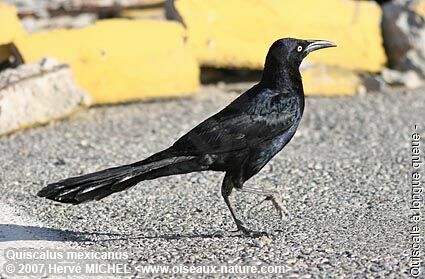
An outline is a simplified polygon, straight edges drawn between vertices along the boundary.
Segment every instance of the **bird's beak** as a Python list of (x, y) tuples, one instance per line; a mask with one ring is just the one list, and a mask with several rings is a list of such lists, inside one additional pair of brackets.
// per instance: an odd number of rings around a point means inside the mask
[(324, 48), (334, 47), (338, 46), (334, 43), (329, 41), (321, 40), (312, 40), (307, 42), (310, 44), (307, 46), (305, 50), (307, 54), (313, 51)]

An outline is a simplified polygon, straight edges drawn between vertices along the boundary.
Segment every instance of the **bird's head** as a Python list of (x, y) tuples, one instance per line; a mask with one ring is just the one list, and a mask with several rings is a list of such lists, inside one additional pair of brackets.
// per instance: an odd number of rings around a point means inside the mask
[(285, 38), (275, 41), (271, 46), (267, 55), (266, 62), (270, 62), (274, 65), (278, 64), (282, 64), (288, 66), (299, 67), (303, 59), (310, 53), (316, 50), (332, 47), (336, 47), (336, 44), (332, 42), (323, 40), (305, 40), (290, 38)]

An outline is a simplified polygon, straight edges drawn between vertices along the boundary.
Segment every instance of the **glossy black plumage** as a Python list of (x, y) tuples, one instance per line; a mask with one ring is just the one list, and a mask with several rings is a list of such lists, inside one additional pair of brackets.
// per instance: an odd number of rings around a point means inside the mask
[(244, 182), (256, 174), (291, 140), (297, 129), (304, 111), (304, 95), (299, 66), (307, 54), (313, 50), (336, 45), (326, 41), (310, 41), (289, 38), (276, 41), (268, 52), (261, 81), (236, 99), (221, 111), (202, 122), (175, 142), (171, 147), (144, 160), (128, 165), (113, 168), (77, 177), (70, 178), (48, 185), (39, 192), (38, 196), (61, 202), (76, 204), (92, 200), (99, 200), (113, 193), (124, 190), (142, 181), (170, 175), (209, 170), (226, 172), (222, 188), (223, 197), (229, 208), (239, 230), (250, 233), (236, 216), (231, 206), (228, 198), (233, 188), (266, 195), (266, 200), (271, 200), (280, 214), (282, 209), (276, 198), (271, 194), (258, 189), (243, 187)]

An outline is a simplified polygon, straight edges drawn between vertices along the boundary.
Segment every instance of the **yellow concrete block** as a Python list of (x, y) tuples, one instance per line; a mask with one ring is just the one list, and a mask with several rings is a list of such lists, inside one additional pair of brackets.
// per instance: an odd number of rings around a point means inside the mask
[(372, 72), (379, 71), (386, 62), (386, 57), (383, 47), (380, 27), (381, 11), (378, 5), (373, 1), (333, 0), (310, 0), (298, 1), (264, 0), (176, 0), (175, 5), (187, 26), (189, 43), (193, 48), (199, 61), (205, 65), (220, 67), (228, 67), (260, 69), (263, 65), (266, 52), (273, 41), (283, 37), (292, 37), (310, 39), (325, 39), (338, 43), (338, 48), (312, 55), (309, 60), (318, 63), (337, 66), (349, 69), (363, 70)]
[(311, 96), (318, 96), (316, 95), (325, 96), (349, 96), (356, 95), (361, 85), (361, 80), (356, 72), (336, 67), (321, 65), (315, 65), (302, 70), (303, 83), (305, 94)]
[(0, 2), (0, 45), (7, 44), (13, 42), (15, 38), (21, 36), (25, 34), (25, 32), (16, 13), (16, 9), (12, 6), (2, 2)]
[(148, 99), (189, 95), (199, 90), (199, 66), (184, 42), (184, 29), (177, 23), (169, 22), (115, 19), (111, 20), (98, 21), (96, 24), (83, 29), (67, 30), (58, 30), (27, 35), (16, 40), (15, 44), (26, 62), (34, 62), (45, 56), (55, 57), (60, 61), (70, 64), (78, 84), (90, 94), (95, 103), (108, 103), (123, 102), (136, 99)]

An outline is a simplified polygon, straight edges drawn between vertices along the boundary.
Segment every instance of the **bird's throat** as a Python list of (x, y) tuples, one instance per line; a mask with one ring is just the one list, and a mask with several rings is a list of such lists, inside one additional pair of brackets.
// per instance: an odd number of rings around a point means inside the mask
[(263, 73), (262, 78), (260, 83), (264, 86), (270, 89), (289, 94), (304, 95), (302, 82), (302, 78), (300, 73), (298, 65), (289, 65), (277, 63), (266, 63)]

